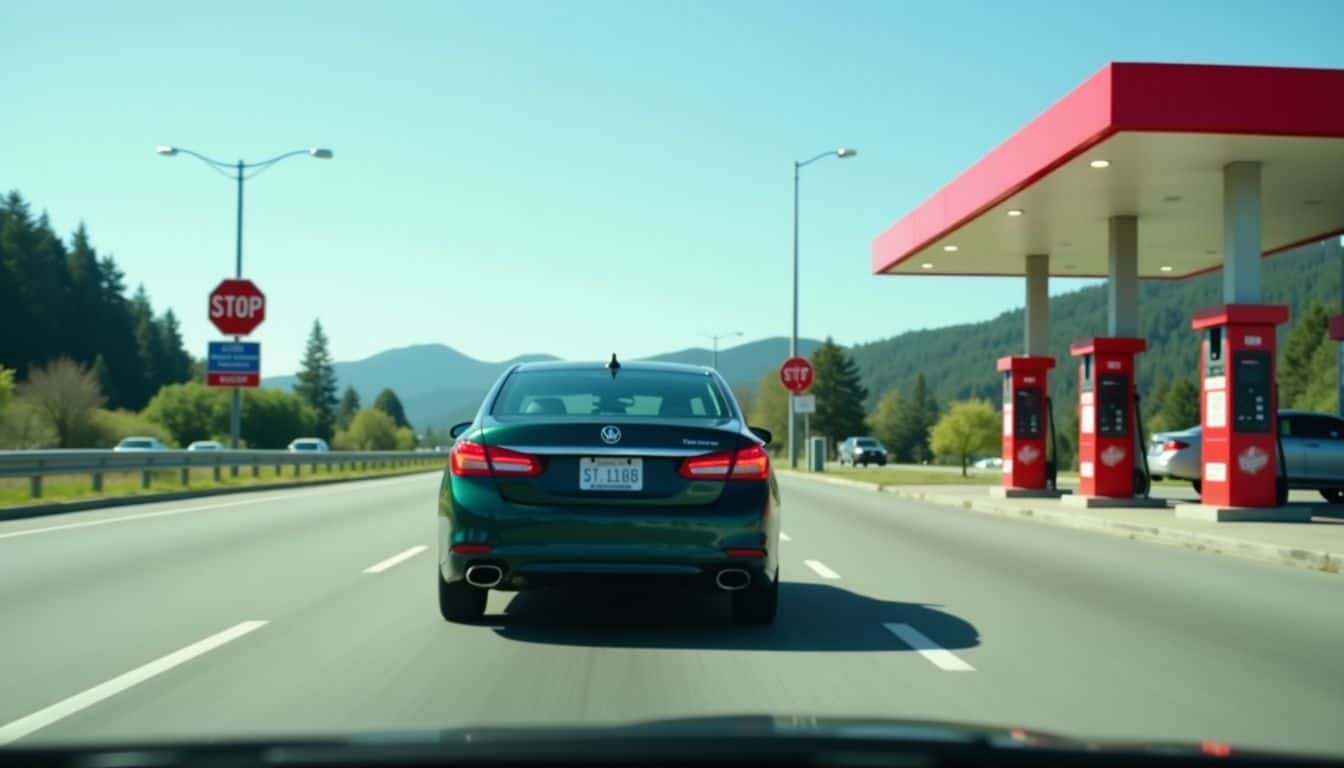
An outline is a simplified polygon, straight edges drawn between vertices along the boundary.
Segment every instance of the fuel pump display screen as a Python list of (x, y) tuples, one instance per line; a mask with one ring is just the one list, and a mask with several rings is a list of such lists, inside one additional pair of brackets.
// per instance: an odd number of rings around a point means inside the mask
[(1129, 416), (1128, 412), (1129, 398), (1127, 376), (1114, 374), (1100, 375), (1097, 396), (1097, 432), (1100, 436), (1113, 437), (1122, 437), (1128, 434)]
[(1015, 438), (1038, 438), (1042, 436), (1042, 391), (1037, 388), (1020, 388), (1015, 391), (1014, 407), (1013, 409)]
[(1239, 433), (1265, 433), (1270, 431), (1271, 375), (1271, 360), (1268, 352), (1257, 351), (1253, 352), (1238, 352), (1234, 354), (1233, 429)]

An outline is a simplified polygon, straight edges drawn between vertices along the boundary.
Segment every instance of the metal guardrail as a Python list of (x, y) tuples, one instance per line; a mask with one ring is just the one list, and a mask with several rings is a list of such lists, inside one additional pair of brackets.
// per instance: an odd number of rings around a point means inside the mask
[(0, 451), (0, 477), (28, 477), (30, 481), (30, 496), (41, 498), (43, 477), (55, 475), (91, 475), (93, 492), (102, 492), (104, 473), (141, 472), (141, 489), (150, 487), (154, 473), (178, 469), (181, 485), (189, 485), (191, 469), (212, 468), (214, 480), (220, 481), (226, 467), (231, 477), (237, 477), (241, 468), (250, 468), (251, 477), (260, 477), (262, 467), (274, 467), (276, 476), (280, 476), (285, 468), (290, 468), (294, 477), (300, 476), (303, 467), (311, 467), (311, 472), (356, 469), (443, 465), (448, 455), (438, 451), (344, 451), (228, 450), (206, 451), (169, 450), (151, 451), (74, 450), (37, 450), (33, 451)]

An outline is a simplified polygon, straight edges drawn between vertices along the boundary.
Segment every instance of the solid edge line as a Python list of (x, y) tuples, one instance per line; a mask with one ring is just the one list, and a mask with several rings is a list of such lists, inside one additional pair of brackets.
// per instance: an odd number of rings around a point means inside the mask
[(958, 672), (975, 671), (975, 668), (951, 652), (943, 648), (909, 624), (893, 623), (883, 623), (884, 627), (912, 649), (943, 671)]
[(6, 745), (90, 707), (100, 702), (258, 629), (269, 622), (262, 620), (252, 620), (243, 622), (72, 696), (0, 727), (0, 746)]
[(804, 564), (823, 578), (828, 579), (840, 579), (839, 574), (829, 568), (818, 560), (805, 560)]
[(366, 574), (377, 574), (387, 570), (427, 550), (427, 545), (416, 545), (371, 566), (362, 571)]

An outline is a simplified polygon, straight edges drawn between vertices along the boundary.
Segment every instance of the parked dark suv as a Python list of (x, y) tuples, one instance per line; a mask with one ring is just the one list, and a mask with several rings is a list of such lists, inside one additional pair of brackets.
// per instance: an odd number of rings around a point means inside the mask
[(863, 465), (873, 463), (881, 466), (886, 464), (888, 455), (886, 449), (876, 440), (870, 437), (849, 437), (838, 446), (840, 464)]

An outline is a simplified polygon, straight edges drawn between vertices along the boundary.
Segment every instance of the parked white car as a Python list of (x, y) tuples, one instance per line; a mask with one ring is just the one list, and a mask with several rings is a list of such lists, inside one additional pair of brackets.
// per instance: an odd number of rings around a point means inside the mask
[(131, 436), (123, 439), (114, 447), (113, 451), (124, 452), (155, 451), (166, 450), (166, 445), (159, 438), (138, 436)]
[(220, 442), (212, 440), (200, 440), (190, 443), (187, 447), (187, 451), (216, 451), (223, 450), (223, 446)]
[(291, 452), (327, 452), (331, 449), (325, 440), (317, 437), (306, 437), (304, 438), (296, 438), (289, 444), (287, 450)]

